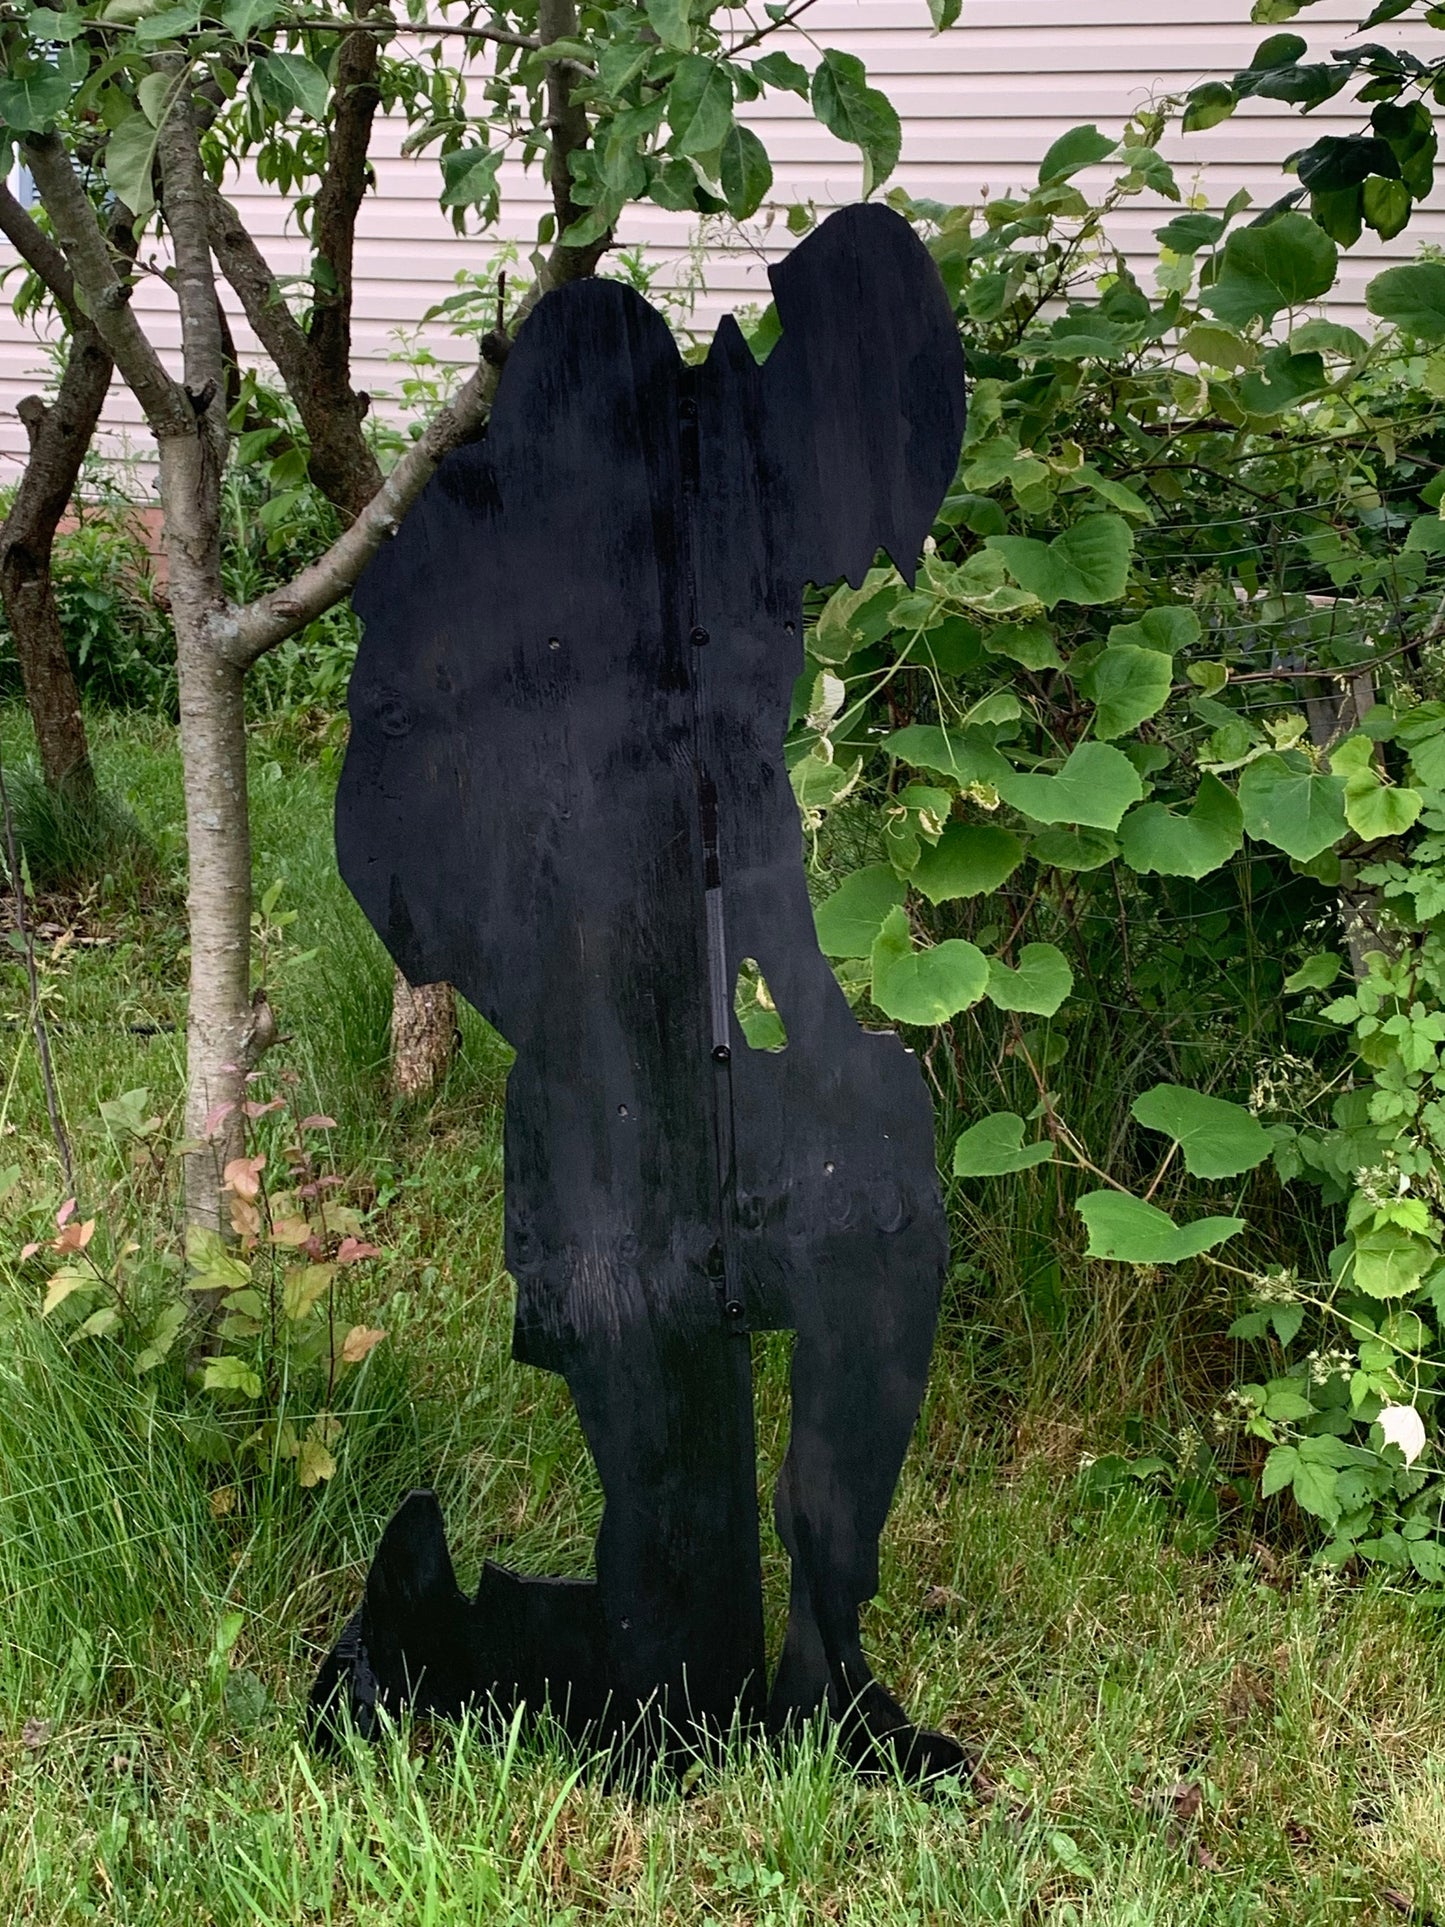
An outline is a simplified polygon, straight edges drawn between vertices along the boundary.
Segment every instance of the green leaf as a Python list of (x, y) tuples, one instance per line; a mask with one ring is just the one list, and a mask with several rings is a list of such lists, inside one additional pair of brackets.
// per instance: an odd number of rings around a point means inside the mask
[(73, 1334), (74, 1339), (105, 1336), (120, 1323), (120, 1312), (115, 1306), (103, 1306), (86, 1317)]
[(1160, 711), (1168, 700), (1172, 679), (1172, 660), (1157, 650), (1126, 644), (1111, 644), (1094, 658), (1078, 679), (1082, 691), (1095, 705), (1094, 729), (1096, 736), (1105, 740), (1127, 734)]
[(884, 738), (883, 747), (889, 755), (912, 766), (951, 778), (959, 784), (978, 782), (996, 783), (1010, 774), (1010, 765), (981, 731), (951, 729), (932, 724), (910, 724)]
[(14, 133), (39, 133), (49, 128), (70, 97), (71, 84), (55, 66), (45, 63), (27, 73), (0, 80), (0, 119)]
[(950, 823), (935, 846), (924, 850), (912, 875), (913, 884), (933, 903), (985, 895), (997, 889), (1018, 866), (1024, 855), (1023, 843), (1015, 833), (999, 826), (955, 823)]
[(936, 30), (943, 31), (955, 24), (961, 14), (962, 0), (928, 0), (929, 11)]
[(954, 1148), (953, 1174), (960, 1177), (994, 1176), (1012, 1174), (1052, 1160), (1053, 1145), (1049, 1140), (1024, 1146), (1024, 1120), (1013, 1112), (990, 1115), (961, 1134)]
[(1261, 1475), (1261, 1493), (1264, 1498), (1272, 1497), (1292, 1485), (1299, 1463), (1298, 1451), (1292, 1446), (1282, 1445), (1276, 1447), (1268, 1454)]
[(201, 10), (199, 0), (191, 0), (190, 4), (174, 5), (149, 14), (136, 27), (136, 39), (139, 45), (147, 48), (154, 47), (165, 41), (184, 40), (194, 33), (199, 25)]
[(987, 993), (989, 1000), (1002, 1010), (1049, 1017), (1059, 1009), (1073, 989), (1073, 973), (1064, 955), (1053, 944), (1035, 941), (1022, 947), (1017, 968), (1011, 968), (996, 958), (989, 959)]
[(250, 1267), (238, 1253), (224, 1242), (216, 1232), (200, 1225), (190, 1225), (186, 1232), (186, 1254), (193, 1273), (188, 1282), (188, 1289), (230, 1291), (248, 1283), (251, 1275)]
[(1200, 303), (1228, 325), (1240, 327), (1255, 319), (1271, 321), (1278, 312), (1316, 300), (1331, 288), (1337, 271), (1338, 249), (1335, 242), (1308, 216), (1290, 211), (1261, 226), (1250, 226), (1233, 231), (1224, 245), (1220, 272), (1214, 284), (1200, 295)]
[(613, 96), (620, 95), (648, 66), (654, 51), (651, 43), (620, 39), (605, 47), (597, 56), (597, 69), (603, 92)]
[(1017, 584), (1049, 608), (1064, 600), (1087, 606), (1116, 600), (1124, 592), (1134, 537), (1128, 523), (1116, 514), (1097, 514), (1084, 517), (1047, 543), (1032, 537), (996, 536), (988, 538), (986, 548), (999, 554)]
[(1160, 1083), (1135, 1099), (1130, 1112), (1139, 1124), (1170, 1137), (1180, 1145), (1186, 1170), (1193, 1176), (1209, 1179), (1237, 1176), (1258, 1166), (1271, 1152), (1271, 1139), (1255, 1117), (1240, 1105), (1176, 1084)]
[(1280, 1343), (1285, 1346), (1290, 1345), (1297, 1336), (1304, 1322), (1305, 1309), (1302, 1305), (1290, 1303), (1273, 1305), (1269, 1315)]
[(859, 587), (855, 589), (844, 583), (828, 598), (808, 638), (808, 652), (824, 663), (837, 664), (846, 660), (855, 650), (880, 640), (892, 626), (893, 610), (903, 585), (892, 567), (870, 569)]
[(282, 1305), (285, 1316), (293, 1322), (305, 1318), (333, 1283), (337, 1267), (334, 1263), (319, 1263), (287, 1269), (283, 1282)]
[(494, 202), (498, 193), (498, 173), (503, 157), (502, 150), (470, 145), (444, 154), (439, 158), (444, 183), (439, 205), (443, 208), (469, 207)]
[(805, 101), (809, 98), (811, 82), (807, 70), (788, 55), (773, 51), (752, 63), (752, 72), (766, 87), (798, 93)]
[(150, 1332), (146, 1345), (136, 1357), (134, 1369), (138, 1375), (143, 1375), (158, 1366), (169, 1354), (186, 1322), (187, 1314), (184, 1304), (176, 1302), (165, 1307), (158, 1316)]
[(1394, 1225), (1384, 1225), (1355, 1236), (1352, 1241), (1353, 1281), (1358, 1289), (1377, 1299), (1402, 1296), (1415, 1290), (1425, 1272), (1436, 1260), (1437, 1254), (1431, 1245)]
[(874, 864), (853, 873), (814, 911), (819, 947), (829, 957), (844, 959), (868, 957), (890, 910), (903, 906), (907, 886), (888, 864)]
[(1350, 360), (1363, 358), (1369, 353), (1369, 345), (1357, 331), (1335, 321), (1318, 317), (1307, 322), (1292, 332), (1289, 346), (1299, 352), (1316, 351)]
[(1249, 71), (1260, 71), (1295, 64), (1308, 50), (1308, 43), (1301, 35), (1284, 33), (1270, 36), (1262, 43), (1249, 63)]
[(1434, 342), (1445, 340), (1445, 263), (1423, 261), (1389, 269), (1373, 278), (1366, 288), (1366, 305), (1370, 312), (1424, 341)]
[(1101, 133), (1097, 126), (1088, 124), (1073, 128), (1057, 139), (1047, 152), (1039, 169), (1039, 184), (1045, 188), (1069, 179), (1076, 172), (1107, 159), (1119, 144)]
[(1001, 624), (985, 631), (983, 641), (988, 652), (1006, 657), (1031, 670), (1055, 669), (1063, 667), (1053, 632), (1042, 622), (1021, 624)]
[(322, 1439), (309, 1435), (300, 1445), (297, 1457), (297, 1480), (302, 1487), (310, 1488), (332, 1477), (336, 1470), (336, 1460)]
[(1202, 633), (1199, 618), (1192, 609), (1180, 606), (1161, 606), (1149, 610), (1134, 623), (1112, 625), (1107, 638), (1111, 645), (1128, 645), (1172, 655), (1197, 643)]
[(1246, 766), (1239, 783), (1239, 803), (1245, 828), (1251, 837), (1270, 844), (1305, 863), (1346, 835), (1343, 779), (1313, 770), (1301, 752), (1269, 753)]
[(731, 78), (725, 66), (697, 54), (686, 54), (679, 62), (667, 96), (667, 118), (673, 133), (673, 146), (680, 155), (708, 155), (720, 149), (732, 121), (733, 92)]
[(273, 0), (229, 0), (227, 4), (220, 9), (220, 17), (229, 33), (238, 41), (245, 43), (255, 34), (262, 32), (274, 22), (280, 10)]
[(648, 21), (665, 47), (685, 54), (692, 45), (693, 33), (690, 18), (689, 0), (645, 0), (645, 9)]
[(1284, 978), (1283, 988), (1288, 992), (1300, 992), (1327, 988), (1333, 983), (1342, 967), (1340, 957), (1330, 953), (1318, 953), (1306, 959), (1293, 973)]
[(1178, 1227), (1165, 1212), (1143, 1200), (1118, 1191), (1108, 1190), (1084, 1194), (1075, 1203), (1089, 1230), (1086, 1256), (1134, 1264), (1167, 1265), (1181, 1262), (1217, 1246), (1244, 1228), (1244, 1221), (1234, 1217), (1209, 1217)]
[(1373, 777), (1347, 778), (1345, 793), (1345, 815), (1350, 826), (1364, 843), (1401, 835), (1412, 827), (1423, 807), (1423, 799), (1417, 790), (1383, 784)]
[(837, 138), (860, 149), (864, 158), (864, 198), (892, 174), (901, 149), (901, 125), (896, 111), (884, 94), (868, 86), (863, 62), (855, 56), (829, 48), (813, 74), (811, 91), (814, 113), (823, 126)]
[(143, 112), (134, 112), (118, 124), (107, 141), (104, 158), (106, 177), (118, 200), (128, 208), (137, 222), (143, 221), (155, 206), (153, 182), (158, 133)]
[(1328, 382), (1324, 361), (1318, 352), (1293, 353), (1283, 346), (1275, 346), (1267, 352), (1260, 367), (1246, 372), (1238, 380), (1236, 391), (1240, 404), (1251, 414), (1263, 416), (1293, 412), (1306, 399), (1323, 391)]
[(1180, 340), (1182, 352), (1191, 356), (1204, 367), (1234, 372), (1251, 365), (1257, 356), (1254, 346), (1233, 330), (1207, 323), (1199, 323), (1189, 329)]
[(883, 1014), (912, 1025), (929, 1026), (942, 1023), (978, 1002), (985, 992), (989, 974), (987, 960), (978, 948), (965, 940), (950, 939), (925, 950), (914, 950), (907, 916), (900, 907), (890, 911), (872, 949), (872, 999)]
[(1124, 818), (1118, 831), (1124, 862), (1136, 872), (1185, 877), (1198, 880), (1227, 863), (1243, 844), (1243, 818), (1237, 799), (1213, 774), (1203, 773), (1195, 801), (1186, 816), (1161, 803), (1145, 803)]
[(755, 214), (772, 184), (774, 174), (763, 142), (750, 129), (733, 123), (724, 141), (720, 161), (719, 179), (729, 210), (737, 220), (745, 220)]
[(1405, 181), (1373, 176), (1363, 184), (1363, 211), (1365, 223), (1385, 240), (1393, 239), (1408, 225), (1414, 202)]
[(1116, 830), (1126, 810), (1142, 796), (1142, 784), (1133, 764), (1118, 750), (1109, 745), (1087, 741), (1075, 747), (1056, 776), (1008, 770), (994, 779), (1001, 795), (1015, 809), (1042, 825), (1063, 823), (1110, 831)]
[(1064, 871), (1087, 872), (1114, 860), (1121, 852), (1115, 835), (1096, 829), (1055, 829), (1040, 832), (1029, 841), (1028, 854), (1037, 862)]
[(1221, 217), (1198, 211), (1192, 211), (1174, 217), (1161, 228), (1155, 231), (1155, 238), (1161, 245), (1177, 255), (1191, 255), (1206, 247), (1211, 248), (1222, 238), (1226, 224)]
[(1189, 94), (1181, 130), (1186, 133), (1206, 130), (1224, 120), (1233, 113), (1237, 104), (1237, 98), (1233, 90), (1223, 82), (1209, 81), (1193, 89)]
[(99, 1285), (99, 1280), (91, 1271), (82, 1271), (73, 1266), (66, 1265), (57, 1270), (49, 1279), (40, 1314), (44, 1319), (77, 1292), (93, 1292)]
[(171, 101), (177, 78), (167, 72), (152, 72), (142, 79), (136, 89), (136, 98), (142, 111), (152, 127), (159, 128)]
[(262, 1384), (258, 1374), (240, 1359), (232, 1356), (222, 1356), (206, 1361), (202, 1382), (206, 1390), (236, 1392), (254, 1400), (261, 1396)]
[(1315, 1409), (1310, 1400), (1290, 1386), (1267, 1396), (1262, 1412), (1267, 1419), (1283, 1422), (1298, 1422), (1313, 1417)]
[(1301, 1454), (1293, 1479), (1293, 1496), (1301, 1509), (1330, 1523), (1339, 1518), (1342, 1509), (1337, 1494), (1339, 1473), (1333, 1466), (1304, 1457), (1302, 1448), (1317, 1441), (1307, 1440), (1301, 1442)]
[(330, 95), (329, 84), (324, 72), (302, 54), (272, 52), (257, 61), (253, 69), (253, 81), (265, 102), (283, 116), (297, 109), (318, 121), (325, 121)]

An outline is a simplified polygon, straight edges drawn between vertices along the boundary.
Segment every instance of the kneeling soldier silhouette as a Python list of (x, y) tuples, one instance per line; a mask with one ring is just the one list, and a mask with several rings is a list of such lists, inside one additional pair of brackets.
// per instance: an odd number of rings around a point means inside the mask
[[(803, 657), (803, 585), (861, 579), (881, 547), (908, 576), (955, 469), (964, 423), (963, 363), (954, 316), (930, 256), (900, 216), (863, 205), (837, 212), (771, 272), (782, 335), (761, 366), (728, 316), (703, 365), (685, 366), (661, 317), (620, 283), (590, 280), (547, 295), (519, 331), (485, 439), (448, 457), (356, 594), (365, 632), (350, 690), (352, 733), (337, 805), (337, 847), (344, 879), (408, 979), (452, 982), (515, 1049), (505, 1114), (506, 1259), (516, 1284), (515, 1358), (565, 1376), (605, 1492), (594, 1582), (525, 1578), (488, 1562), (474, 1598), (458, 1590), (435, 1497), (412, 1492), (385, 1531), (358, 1610), (312, 1691), (323, 1728), (344, 1698), (366, 1731), (378, 1706), (454, 1714), (466, 1705), (548, 1705), (579, 1738), (684, 1749), (743, 1722), (833, 1714), (854, 1761), (926, 1774), (961, 1764), (955, 1742), (917, 1729), (869, 1671), (858, 1612), (878, 1587), (877, 1547), (924, 1389), (947, 1250), (929, 1098), (917, 1063), (895, 1035), (861, 1030), (817, 944), (783, 742)], [(755, 1330), (793, 1331), (791, 1435), (774, 1507), (793, 1570), (787, 1633), (770, 1695), (766, 1690), (749, 1338)], [(745, 959), (760, 968), (787, 1030), (782, 1050), (750, 1049), (732, 1007)]]

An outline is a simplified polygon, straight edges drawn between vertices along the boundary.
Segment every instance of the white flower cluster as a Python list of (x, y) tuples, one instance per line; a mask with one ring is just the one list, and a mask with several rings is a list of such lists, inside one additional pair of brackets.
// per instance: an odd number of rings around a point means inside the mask
[(1308, 1061), (1289, 1051), (1283, 1050), (1261, 1062), (1256, 1070), (1247, 1106), (1254, 1115), (1267, 1115), (1300, 1108), (1318, 1093), (1319, 1078), (1316, 1069)]
[(1356, 1359), (1353, 1351), (1335, 1348), (1323, 1353), (1316, 1351), (1309, 1352), (1307, 1361), (1311, 1382), (1322, 1386), (1332, 1377), (1350, 1375), (1355, 1367)]
[(1252, 1275), (1250, 1280), (1256, 1300), (1261, 1304), (1294, 1303), (1299, 1297), (1297, 1275), (1292, 1268), (1280, 1266), (1271, 1268), (1264, 1273)]
[(1378, 1166), (1360, 1168), (1355, 1175), (1356, 1188), (1369, 1204), (1377, 1208), (1394, 1202), (1410, 1190), (1411, 1180), (1408, 1174), (1400, 1171), (1393, 1160), (1388, 1157)]

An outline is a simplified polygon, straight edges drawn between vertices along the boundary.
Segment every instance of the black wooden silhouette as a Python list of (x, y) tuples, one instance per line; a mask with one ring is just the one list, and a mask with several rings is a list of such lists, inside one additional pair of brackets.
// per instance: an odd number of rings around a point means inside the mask
[[(830, 1708), (856, 1759), (937, 1771), (961, 1760), (953, 1741), (917, 1730), (870, 1673), (859, 1642), (858, 1609), (877, 1589), (877, 1545), (924, 1389), (947, 1250), (929, 1099), (917, 1063), (895, 1035), (861, 1030), (817, 946), (783, 744), (802, 652), (803, 585), (862, 577), (882, 547), (908, 576), (957, 463), (964, 418), (963, 361), (950, 305), (927, 252), (900, 216), (874, 205), (837, 212), (771, 273), (782, 337), (760, 366), (729, 316), (702, 366), (685, 366), (663, 321), (634, 291), (597, 279), (547, 295), (519, 333), (484, 441), (450, 455), (356, 594), (365, 633), (350, 690), (352, 732), (336, 813), (341, 873), (408, 978), (452, 982), (515, 1048), (505, 1118), (506, 1255), (517, 1289), (515, 1357), (566, 1376), (606, 1494), (593, 1583), (525, 1578), (489, 1563), (473, 1600), (457, 1589), (434, 1496), (413, 1492), (386, 1530), (358, 1613), (324, 1667), (312, 1699), (323, 1712), (344, 1692), (364, 1726), (378, 1703), (449, 1713), (470, 1702), (549, 1704), (577, 1734), (697, 1737), (767, 1713), (771, 1724)], [(766, 1696), (749, 1336), (772, 1328), (794, 1331), (791, 1439), (774, 1506), (794, 1571), (786, 1641)], [(787, 1028), (781, 1052), (749, 1049), (731, 1006), (742, 959), (757, 960)]]

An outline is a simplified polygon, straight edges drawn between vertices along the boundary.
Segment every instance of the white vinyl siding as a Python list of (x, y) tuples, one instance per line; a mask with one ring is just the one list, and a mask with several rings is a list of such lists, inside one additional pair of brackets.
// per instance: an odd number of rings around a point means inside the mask
[[(944, 35), (932, 32), (924, 0), (819, 0), (806, 16), (811, 42), (857, 53), (903, 117), (903, 149), (896, 182), (916, 194), (955, 204), (1026, 185), (1051, 142), (1069, 127), (1089, 120), (1114, 133), (1139, 105), (1244, 66), (1266, 30), (1251, 24), (1246, 0), (1084, 0), (964, 0), (962, 20)], [(357, 383), (384, 405), (405, 372), (394, 361), (400, 331), (416, 330), (425, 311), (450, 293), (458, 267), (486, 270), (506, 236), (529, 248), (546, 198), (539, 171), (506, 167), (500, 235), (458, 238), (436, 204), (435, 158), (402, 158), (403, 128), (387, 123), (376, 130), (376, 192), (368, 197), (360, 222), (356, 308)], [(1186, 194), (1202, 190), (1216, 206), (1242, 185), (1264, 206), (1286, 189), (1279, 162), (1321, 132), (1358, 127), (1361, 113), (1345, 96), (1308, 118), (1275, 103), (1249, 102), (1228, 123), (1167, 146)], [(861, 182), (857, 155), (822, 131), (801, 100), (775, 96), (746, 110), (766, 134), (776, 171), (774, 204), (809, 198), (825, 208), (857, 197)], [(758, 220), (745, 235), (711, 223), (695, 325), (708, 330), (725, 308), (766, 300), (765, 260), (788, 246), (786, 229)], [(0, 314), (0, 467), (12, 474), (25, 440), (14, 405), (46, 380), (46, 356), (32, 333), (15, 322), (7, 307)], [(697, 264), (694, 220), (639, 206), (625, 215), (620, 242), (642, 248), (663, 286), (684, 285)], [(1332, 311), (1359, 324), (1364, 283), (1385, 259), (1409, 258), (1423, 241), (1445, 242), (1445, 195), (1387, 247), (1365, 241), (1347, 255)], [(283, 197), (243, 178), (227, 186), (278, 274), (294, 273), (304, 264)], [(1113, 230), (1145, 276), (1157, 251), (1152, 234), (1171, 211), (1151, 195), (1122, 211)], [(1318, 48), (1337, 46), (1362, 15), (1360, 0), (1324, 0), (1293, 23)], [(117, 384), (107, 411), (108, 447), (145, 459), (148, 440), (134, 405)], [(159, 320), (171, 299), (159, 280), (147, 277), (136, 292), (136, 310)], [(463, 361), (470, 351), (436, 321), (422, 338), (444, 360)], [(8, 266), (9, 246), (0, 241), (0, 267)], [(174, 320), (161, 331), (173, 343)]]

